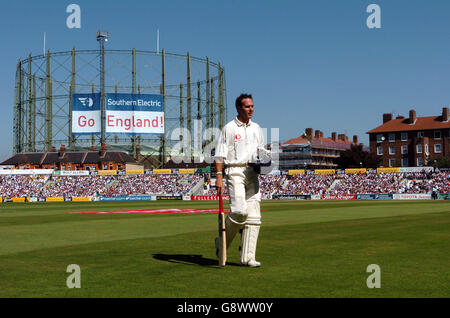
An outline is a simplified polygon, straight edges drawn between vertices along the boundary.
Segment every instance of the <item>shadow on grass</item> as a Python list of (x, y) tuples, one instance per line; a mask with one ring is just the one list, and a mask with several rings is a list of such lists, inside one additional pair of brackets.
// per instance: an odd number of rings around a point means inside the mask
[[(218, 267), (218, 260), (216, 259), (205, 258), (201, 255), (191, 254), (153, 254), (153, 258), (164, 261), (189, 265), (198, 265), (208, 267)], [(240, 266), (242, 265), (234, 263), (228, 262), (225, 264), (228, 266)]]

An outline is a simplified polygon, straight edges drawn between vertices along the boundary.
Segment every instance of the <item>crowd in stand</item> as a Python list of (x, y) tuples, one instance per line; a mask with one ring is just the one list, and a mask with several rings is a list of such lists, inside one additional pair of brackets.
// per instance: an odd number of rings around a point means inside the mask
[(334, 194), (378, 194), (382, 193), (389, 194), (399, 193), (400, 185), (402, 179), (399, 174), (391, 173), (382, 173), (380, 174), (372, 173), (362, 174), (344, 174), (338, 175), (337, 179), (338, 181), (335, 186), (330, 192)]
[(124, 175), (126, 176), (119, 176), (116, 181), (111, 184), (106, 192), (106, 196), (123, 196), (141, 194), (164, 194), (185, 195), (190, 192), (193, 187), (198, 183), (204, 179), (198, 175), (136, 175), (130, 176)]
[[(192, 194), (194, 188), (200, 190), (194, 194), (217, 195), (213, 182), (202, 175), (190, 174), (150, 175), (128, 175), (106, 176), (93, 175), (85, 176), (56, 176), (4, 175), (0, 176), (0, 197), (69, 197), (149, 195), (165, 194), (182, 195)], [(379, 173), (316, 175), (312, 174), (300, 175), (260, 175), (260, 187), (262, 199), (270, 199), (274, 195), (309, 195), (332, 194), (386, 194), (403, 193), (414, 194), (435, 192), (440, 193), (450, 193), (450, 172), (435, 172), (423, 173)], [(224, 194), (229, 194), (225, 184)]]
[(80, 197), (103, 196), (117, 196), (162, 194), (186, 195), (198, 183), (204, 179), (198, 175), (131, 175), (109, 176), (75, 176), (39, 177), (19, 175), (8, 175), (6, 176), (0, 176), (0, 189), (1, 197)]
[(5, 175), (0, 177), (0, 197), (20, 197), (31, 196), (35, 194), (40, 192), (47, 181), (51, 177), (48, 175), (39, 176), (21, 175)]

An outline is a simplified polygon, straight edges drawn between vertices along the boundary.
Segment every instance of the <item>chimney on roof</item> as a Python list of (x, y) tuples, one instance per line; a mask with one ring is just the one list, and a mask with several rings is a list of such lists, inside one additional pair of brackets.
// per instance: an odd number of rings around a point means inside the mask
[(100, 157), (104, 157), (106, 152), (106, 145), (107, 144), (103, 143), (101, 144), (101, 148), (99, 152)]
[(56, 147), (54, 146), (51, 147), (51, 152), (56, 152)]
[(320, 130), (315, 130), (315, 138), (320, 138)]
[(410, 110), (409, 115), (409, 124), (414, 124), (416, 120), (416, 111), (414, 110)]
[(345, 135), (343, 134), (338, 134), (338, 140), (340, 140), (344, 141), (345, 139)]
[(320, 135), (319, 133), (321, 139), (322, 137), (323, 139), (323, 132), (321, 131), (319, 131)]
[(336, 132), (332, 132), (332, 137), (330, 138), (334, 141), (338, 140), (337, 139), (337, 135)]
[(442, 110), (442, 121), (447, 122), (450, 118), (449, 109), (448, 107), (444, 107)]
[(310, 140), (312, 137), (313, 132), (313, 128), (307, 128), (305, 129), (306, 137), (306, 138)]
[(392, 120), (392, 113), (384, 113), (383, 116), (383, 124), (384, 124), (389, 121)]
[(61, 145), (59, 151), (59, 158), (62, 158), (64, 155), (66, 150), (65, 145)]
[(353, 137), (353, 142), (354, 144), (358, 144), (358, 137), (359, 136), (355, 135)]
[(136, 153), (135, 158), (137, 161), (140, 157), (140, 145), (136, 145)]

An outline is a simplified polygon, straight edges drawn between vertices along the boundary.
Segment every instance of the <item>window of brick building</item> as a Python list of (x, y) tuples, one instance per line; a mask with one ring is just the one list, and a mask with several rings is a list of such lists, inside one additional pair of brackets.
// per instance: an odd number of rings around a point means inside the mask
[(417, 166), (423, 166), (423, 158), (419, 157), (418, 159), (417, 157)]
[(378, 148), (377, 146), (377, 155), (383, 155), (383, 147), (379, 146)]
[(416, 148), (416, 153), (422, 153), (423, 152), (423, 148), (422, 144), (418, 144)]
[(390, 155), (394, 155), (395, 153), (395, 146), (389, 146), (389, 153)]
[(441, 153), (441, 144), (435, 144), (434, 147), (434, 152), (437, 153)]
[(394, 167), (395, 165), (395, 159), (389, 159), (389, 167)]
[(395, 142), (395, 133), (390, 133), (388, 139), (389, 137), (389, 142)]
[(406, 145), (402, 145), (401, 148), (401, 153), (404, 154), (408, 154), (408, 146)]
[(408, 167), (409, 164), (408, 159), (409, 158), (402, 158), (402, 166), (404, 167)]
[(437, 130), (438, 131), (434, 131), (434, 139), (441, 139), (441, 131)]
[(407, 141), (408, 139), (408, 133), (404, 132), (402, 132), (401, 135), (401, 141)]

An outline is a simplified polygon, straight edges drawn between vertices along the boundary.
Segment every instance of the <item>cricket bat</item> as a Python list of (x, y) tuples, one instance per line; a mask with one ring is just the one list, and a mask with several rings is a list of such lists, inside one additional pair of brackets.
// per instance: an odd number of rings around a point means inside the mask
[(220, 192), (219, 197), (219, 221), (218, 219), (219, 227), (219, 266), (225, 266), (226, 264), (227, 253), (226, 240), (225, 216), (223, 205), (223, 202), (222, 195)]

